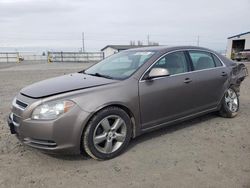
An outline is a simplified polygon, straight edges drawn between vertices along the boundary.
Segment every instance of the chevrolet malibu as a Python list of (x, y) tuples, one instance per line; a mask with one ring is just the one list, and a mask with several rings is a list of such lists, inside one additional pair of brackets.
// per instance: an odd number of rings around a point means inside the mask
[(244, 64), (238, 64), (211, 50), (203, 48), (190, 46), (174, 47), (152, 47), (132, 49), (115, 54), (83, 71), (42, 81), (26, 87), (20, 91), (13, 101), (12, 108), (8, 121), (11, 133), (16, 135), (19, 140), (27, 145), (47, 152), (58, 153), (86, 153), (93, 158), (101, 160), (110, 159), (119, 155), (125, 150), (131, 139), (146, 132), (216, 111), (223, 117), (231, 118), (236, 116), (239, 110), (239, 97), (240, 85), (248, 73)]

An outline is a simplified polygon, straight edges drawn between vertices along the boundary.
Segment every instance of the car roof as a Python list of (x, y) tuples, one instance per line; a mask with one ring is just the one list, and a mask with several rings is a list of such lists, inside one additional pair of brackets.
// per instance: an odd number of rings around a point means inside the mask
[(213, 51), (211, 50), (206, 48), (194, 46), (151, 46), (147, 47), (142, 47), (125, 50), (128, 51), (151, 51), (158, 52), (156, 51), (165, 52), (177, 50), (185, 50), (189, 49), (200, 50)]

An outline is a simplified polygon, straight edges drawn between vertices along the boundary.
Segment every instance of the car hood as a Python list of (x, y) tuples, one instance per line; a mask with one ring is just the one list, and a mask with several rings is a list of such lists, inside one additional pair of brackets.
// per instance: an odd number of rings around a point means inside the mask
[(85, 89), (109, 84), (116, 82), (116, 80), (108, 79), (105, 78), (88, 75), (81, 73), (73, 73), (75, 74), (70, 74), (62, 76), (49, 79), (35, 83), (26, 87), (21, 90), (21, 94), (26, 96), (29, 97), (37, 99), (38, 98), (42, 98), (55, 95), (73, 91)]

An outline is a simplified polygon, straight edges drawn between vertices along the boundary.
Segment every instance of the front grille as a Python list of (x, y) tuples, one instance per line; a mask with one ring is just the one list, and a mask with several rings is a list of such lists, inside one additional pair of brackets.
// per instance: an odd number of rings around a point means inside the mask
[(20, 122), (20, 117), (16, 116), (18, 115), (13, 114), (12, 119), (13, 117), (13, 122), (17, 123), (18, 125)]
[(24, 109), (29, 105), (17, 99), (16, 102), (16, 104), (20, 107)]

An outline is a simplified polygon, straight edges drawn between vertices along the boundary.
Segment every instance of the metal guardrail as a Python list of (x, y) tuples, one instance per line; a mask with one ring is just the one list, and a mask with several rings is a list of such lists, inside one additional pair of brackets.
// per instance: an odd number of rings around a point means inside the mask
[(50, 62), (48, 63), (57, 62), (81, 62), (86, 63), (90, 62), (91, 63), (95, 63), (100, 61), (104, 59), (104, 55), (103, 52), (48, 52), (48, 54), (47, 55), (43, 55), (35, 54), (31, 52), (21, 52), (23, 53), (15, 52), (0, 52), (0, 63), (19, 63), (23, 61), (28, 62)]
[(104, 57), (103, 52), (48, 52), (48, 61), (49, 63), (56, 62), (98, 62), (104, 59)]
[(0, 63), (19, 63), (19, 53), (17, 52), (0, 52)]

